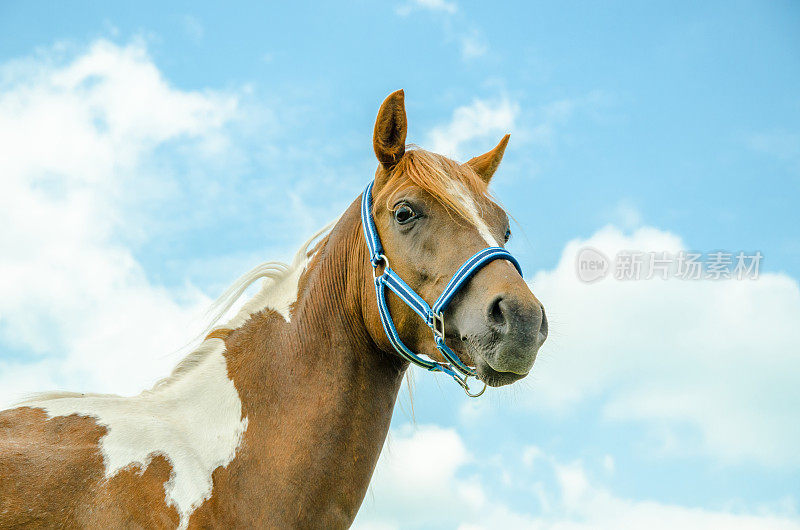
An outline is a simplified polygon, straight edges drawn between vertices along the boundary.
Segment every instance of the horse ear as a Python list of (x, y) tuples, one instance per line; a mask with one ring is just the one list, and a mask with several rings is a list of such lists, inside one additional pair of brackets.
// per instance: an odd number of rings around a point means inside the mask
[(503, 157), (510, 135), (506, 134), (495, 148), (484, 154), (473, 158), (465, 163), (470, 167), (488, 184), (499, 165)]
[(404, 91), (401, 89), (390, 94), (383, 102), (378, 113), (374, 129), (373, 146), (377, 158), (386, 169), (390, 168), (398, 162), (405, 152), (405, 143), (407, 132), (407, 124), (404, 103)]

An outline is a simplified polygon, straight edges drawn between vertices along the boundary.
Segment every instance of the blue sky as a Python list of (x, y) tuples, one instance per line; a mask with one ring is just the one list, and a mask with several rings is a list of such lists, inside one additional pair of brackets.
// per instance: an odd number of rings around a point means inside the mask
[[(165, 373), (177, 358), (173, 351), (191, 336), (202, 308), (239, 275), (263, 260), (288, 259), (305, 239), (347, 207), (374, 172), (371, 129), (381, 99), (397, 88), (405, 88), (410, 142), (465, 160), (494, 146), (506, 131), (513, 135), (493, 190), (518, 223), (511, 246), (551, 316), (552, 332), (533, 373), (525, 382), (473, 402), (429, 374), (415, 373), (413, 422), (407, 397), (400, 400), (387, 453), (356, 524), (363, 528), (474, 528), (501, 520), (510, 528), (609, 528), (650, 526), (800, 528), (799, 390), (800, 244), (796, 206), (800, 193), (800, 7), (789, 2), (650, 3), (475, 3), (441, 0), (391, 2), (240, 4), (234, 7), (209, 2), (116, 4), (9, 2), (0, 7), (0, 132), (9, 153), (0, 164), (6, 191), (0, 218), (0, 373), (5, 401), (17, 393), (52, 387), (132, 393)], [(660, 281), (580, 283), (574, 276), (574, 252), (588, 244), (612, 256), (617, 250), (762, 252), (762, 277), (751, 281)], [(430, 498), (467, 507), (461, 514), (432, 514), (416, 506)], [(429, 461), (432, 446), (449, 449), (449, 460)], [(164, 330), (131, 342), (130, 335), (156, 327)]]

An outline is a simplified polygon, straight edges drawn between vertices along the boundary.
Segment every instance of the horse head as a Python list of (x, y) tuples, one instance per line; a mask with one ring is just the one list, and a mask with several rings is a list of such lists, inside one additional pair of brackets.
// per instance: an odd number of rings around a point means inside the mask
[[(372, 191), (367, 201), (382, 251), (373, 262), (377, 275), (388, 267), (407, 285), (398, 290), (390, 285), (384, 297), (389, 317), (401, 342), (407, 349), (441, 363), (459, 364), (490, 386), (506, 385), (522, 378), (531, 370), (539, 349), (547, 337), (548, 326), (544, 308), (523, 279), (512, 257), (503, 250), (511, 235), (508, 215), (489, 193), (488, 187), (502, 159), (509, 137), (505, 136), (495, 148), (462, 164), (438, 154), (406, 146), (407, 123), (403, 90), (390, 94), (380, 108), (374, 129), (373, 146), (379, 163), (373, 182), (365, 193)], [(436, 302), (463, 267), (484, 249), (494, 249), (498, 255), (473, 272), (450, 299), (440, 325), (426, 321), (424, 305), (436, 309)], [(372, 337), (387, 350), (401, 350), (392, 339), (390, 329), (374, 314), (367, 318)], [(422, 310), (414, 307), (413, 301), (402, 297), (407, 286), (424, 301)], [(431, 331), (439, 331), (447, 348), (457, 359), (447, 359), (447, 350), (437, 346)]]

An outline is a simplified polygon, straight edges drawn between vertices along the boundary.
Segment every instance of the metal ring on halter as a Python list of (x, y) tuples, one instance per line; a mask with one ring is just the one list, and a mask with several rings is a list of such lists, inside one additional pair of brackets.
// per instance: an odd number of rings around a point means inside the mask
[(384, 264), (383, 270), (384, 271), (390, 267), (388, 258), (383, 254), (379, 254), (373, 262), (373, 278), (376, 279), (384, 273), (378, 274), (378, 265), (382, 263)]
[(444, 371), (449, 375), (458, 383), (469, 397), (480, 397), (486, 391), (487, 385), (485, 382), (480, 392), (473, 394), (470, 390), (468, 382), (469, 375), (463, 375), (459, 374), (450, 368), (451, 365), (443, 363), (437, 363), (441, 366), (445, 366), (448, 368)]
[(463, 380), (460, 383), (465, 392), (468, 396), (473, 398), (480, 397), (486, 391), (487, 385), (484, 381), (483, 388), (477, 393), (473, 394), (470, 390), (468, 384), (468, 380), (469, 376), (465, 376)]

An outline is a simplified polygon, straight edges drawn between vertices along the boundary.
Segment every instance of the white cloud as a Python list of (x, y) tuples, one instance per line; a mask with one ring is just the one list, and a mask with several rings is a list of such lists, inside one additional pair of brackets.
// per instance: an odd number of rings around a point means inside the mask
[(413, 10), (424, 10), (449, 14), (453, 14), (457, 12), (458, 8), (455, 2), (450, 2), (446, 0), (412, 0), (397, 7), (396, 12), (403, 16), (410, 14)]
[(176, 357), (167, 355), (188, 338), (189, 320), (208, 300), (191, 285), (174, 293), (151, 283), (126, 242), (144, 237), (133, 213), (145, 203), (167, 196), (175, 186), (166, 168), (158, 165), (157, 151), (167, 145), (180, 145), (187, 156), (202, 159), (209, 151), (225, 146), (224, 126), (236, 115), (237, 96), (225, 93), (182, 91), (169, 85), (139, 42), (123, 47), (101, 40), (66, 64), (55, 53), (2, 66), (3, 91), (0, 95), (0, 140), (4, 153), (0, 160), (3, 189), (0, 200), (0, 303), (0, 404), (17, 397), (19, 393), (66, 386), (76, 390), (134, 393), (168, 371)]
[(465, 151), (467, 147), (474, 146), (476, 140), (488, 141), (489, 145), (483, 145), (479, 151), (471, 156), (490, 150), (506, 133), (511, 132), (514, 128), (515, 120), (519, 113), (519, 105), (505, 97), (494, 100), (475, 99), (468, 105), (459, 107), (455, 110), (449, 123), (434, 128), (430, 131), (427, 145), (431, 150), (451, 157), (463, 159), (466, 155)]
[(609, 456), (608, 454), (604, 456), (603, 461), (603, 466), (605, 470), (609, 473), (613, 473), (615, 469), (615, 462), (614, 458), (610, 455)]
[(795, 173), (800, 173), (800, 134), (792, 131), (784, 130), (773, 130), (773, 131), (754, 133), (745, 137), (744, 141), (748, 148), (787, 165), (787, 167)]
[[(599, 92), (592, 92), (585, 95), (553, 101), (523, 112), (519, 103), (505, 95), (492, 98), (474, 98), (471, 103), (455, 108), (449, 121), (435, 127), (428, 132), (425, 145), (430, 149), (450, 157), (463, 160), (484, 152), (493, 147), (507, 133), (512, 133), (514, 144), (529, 143), (553, 148), (560, 129), (578, 112), (594, 112), (605, 104), (607, 98)], [(605, 216), (603, 220), (622, 221), (639, 225), (640, 219), (634, 207), (623, 202)]]
[(200, 19), (192, 15), (185, 15), (182, 20), (185, 32), (191, 39), (197, 42), (203, 39), (205, 32), (205, 28)]
[[(568, 242), (556, 269), (537, 274), (532, 281), (533, 290), (547, 308), (552, 332), (531, 377), (532, 391), (526, 394), (534, 408), (563, 413), (589, 400), (601, 403), (606, 418), (617, 420), (638, 420), (651, 427), (657, 451), (706, 452), (716, 458), (732, 461), (751, 460), (779, 466), (800, 466), (800, 424), (796, 417), (800, 406), (800, 356), (797, 351), (800, 340), (800, 288), (795, 280), (783, 274), (763, 273), (757, 280), (701, 281), (660, 280), (618, 281), (610, 277), (589, 285), (578, 280), (575, 270), (575, 254), (585, 246), (596, 248), (612, 259), (620, 249), (676, 253), (686, 247), (677, 235), (651, 228), (642, 228), (627, 236), (610, 226), (587, 239)], [(474, 416), (476, 410), (462, 412)]]
[(784, 131), (776, 131), (755, 133), (746, 137), (745, 141), (749, 148), (755, 151), (783, 160), (797, 160), (800, 156), (800, 135), (783, 130)]
[(479, 483), (472, 479), (456, 479), (455, 473), (463, 466), (471, 461), (471, 457), (456, 430), (430, 425), (424, 425), (417, 428), (408, 425), (391, 433), (384, 448), (368, 493), (364, 502), (372, 512), (377, 511), (384, 515), (377, 518), (371, 517), (369, 513), (358, 518), (355, 528), (404, 527), (425, 523), (429, 525), (450, 520), (451, 514), (440, 507), (465, 504), (478, 507), (485, 502), (485, 495)]
[(534, 109), (530, 117), (525, 120), (533, 125), (520, 131), (522, 138), (542, 146), (551, 147), (555, 144), (556, 140), (565, 136), (561, 130), (566, 123), (578, 113), (594, 114), (610, 103), (610, 97), (598, 91), (592, 91), (582, 95), (564, 98), (548, 102)]
[(486, 55), (488, 51), (488, 46), (482, 36), (477, 30), (473, 30), (460, 38), (462, 58), (466, 60), (472, 59)]
[(768, 514), (744, 514), (671, 505), (650, 501), (636, 501), (617, 497), (591, 479), (580, 462), (563, 463), (551, 460), (550, 464), (558, 485), (557, 498), (552, 508), (530, 527), (557, 530), (613, 530), (640, 529), (665, 530), (679, 528), (686, 530), (730, 529), (741, 530), (779, 530), (800, 528), (800, 523), (793, 517)]
[(632, 500), (617, 496), (587, 472), (581, 461), (563, 462), (544, 453), (538, 448), (530, 447), (520, 455), (520, 461), (508, 467), (515, 483), (528, 490), (529, 502), (513, 505), (501, 495), (483, 486), (488, 477), (474, 472), (481, 469), (479, 459), (467, 456), (462, 439), (455, 430), (423, 425), (415, 430), (408, 425), (395, 432), (380, 460), (368, 495), (354, 525), (355, 529), (434, 528), (457, 528), (461, 530), (487, 530), (497, 528), (543, 530), (638, 530), (644, 528), (659, 530), (679, 528), (687, 530), (729, 529), (742, 530), (797, 530), (800, 526), (796, 514), (790, 507), (781, 515), (762, 510), (757, 513), (736, 513), (728, 511), (692, 508), (643, 500)]
[(481, 31), (464, 16), (458, 12), (458, 7), (456, 3), (445, 0), (411, 0), (396, 7), (395, 12), (399, 15), (405, 17), (416, 11), (425, 11), (439, 15), (439, 19), (442, 23), (442, 32), (445, 41), (458, 44), (462, 60), (467, 61), (486, 55), (489, 47)]
[(628, 199), (622, 199), (616, 203), (609, 213), (608, 217), (614, 225), (622, 228), (626, 230), (632, 230), (638, 228), (642, 225), (643, 219), (641, 211)]

